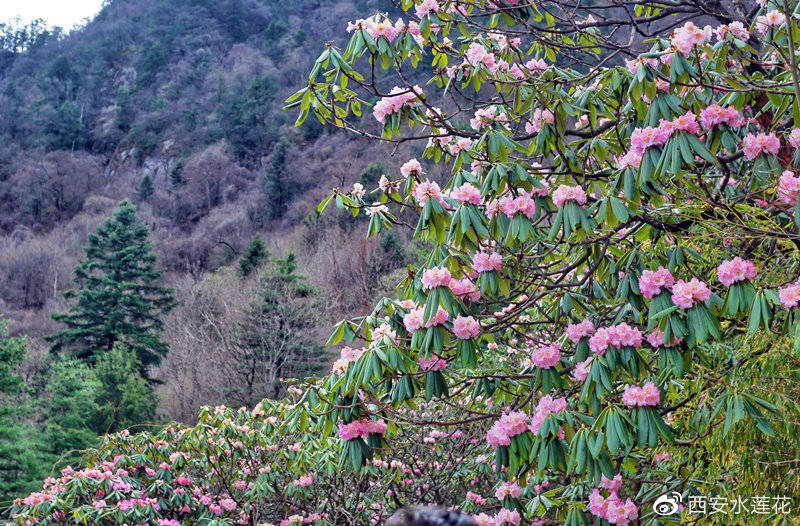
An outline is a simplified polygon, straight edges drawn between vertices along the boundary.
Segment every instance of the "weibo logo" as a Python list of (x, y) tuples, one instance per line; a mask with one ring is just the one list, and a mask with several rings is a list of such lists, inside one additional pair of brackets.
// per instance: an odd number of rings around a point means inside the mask
[(653, 509), (656, 514), (660, 516), (672, 515), (679, 511), (682, 500), (681, 494), (677, 492), (672, 492), (660, 496), (653, 504)]

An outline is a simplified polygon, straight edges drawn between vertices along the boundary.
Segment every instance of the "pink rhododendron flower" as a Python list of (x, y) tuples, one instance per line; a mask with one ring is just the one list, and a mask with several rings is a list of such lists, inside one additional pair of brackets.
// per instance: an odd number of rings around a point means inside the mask
[(536, 133), (540, 132), (543, 125), (546, 124), (554, 124), (554, 115), (550, 110), (538, 108), (533, 111), (531, 120), (525, 124), (526, 133)]
[(800, 195), (800, 177), (795, 176), (793, 172), (789, 170), (785, 170), (779, 179), (777, 193), (781, 201), (788, 204), (795, 204), (798, 200), (798, 195)]
[(476, 337), (481, 333), (480, 323), (471, 316), (464, 316), (458, 315), (453, 322), (453, 332), (456, 337), (460, 339), (468, 339)]
[[(312, 474), (308, 474), (300, 477), (292, 482), (294, 486), (299, 487), (306, 487), (310, 486), (313, 482), (314, 479)], [(222, 501), (220, 501), (220, 505), (222, 505)], [(235, 509), (235, 501), (233, 503)]]
[(779, 289), (779, 299), (781, 303), (787, 310), (797, 306), (800, 302), (800, 283), (794, 283)]
[(502, 415), (487, 432), (486, 439), (490, 446), (494, 449), (501, 445), (509, 445), (511, 436), (512, 437), (528, 431), (528, 415), (520, 410), (512, 413)]
[(681, 279), (673, 285), (671, 298), (673, 303), (682, 309), (688, 309), (692, 307), (696, 301), (706, 302), (709, 300), (711, 292), (705, 283), (693, 277), (688, 283)]
[(377, 121), (383, 123), (387, 116), (401, 111), (411, 106), (418, 101), (423, 91), (419, 86), (415, 86), (409, 90), (398, 87), (392, 89), (389, 96), (383, 98), (376, 103), (373, 108), (373, 115)]
[(401, 167), (400, 172), (403, 177), (408, 177), (414, 175), (419, 176), (423, 173), (421, 163), (416, 159), (411, 159), (405, 163)]
[(597, 355), (604, 355), (610, 345), (618, 349), (624, 346), (629, 347), (641, 347), (643, 338), (642, 334), (638, 328), (632, 327), (626, 323), (622, 323), (617, 325), (606, 328), (598, 328), (589, 341), (590, 350)]
[(459, 187), (452, 189), (448, 196), (462, 203), (470, 203), (474, 205), (480, 205), (482, 200), (480, 189), (470, 183), (466, 182)]
[(736, 127), (740, 126), (744, 123), (742, 118), (740, 112), (733, 107), (729, 107), (725, 108), (716, 104), (707, 107), (700, 111), (700, 120), (704, 127), (709, 129), (716, 125), (722, 124), (726, 124), (732, 127)]
[(452, 279), (449, 284), (449, 287), (455, 296), (463, 301), (468, 300), (474, 302), (479, 300), (481, 296), (481, 292), (477, 290), (475, 284), (470, 280), (466, 278), (460, 280)]
[(442, 371), (446, 369), (448, 362), (437, 355), (433, 354), (426, 359), (422, 356), (419, 357), (418, 363), (421, 369), (425, 371)]
[(573, 201), (581, 205), (586, 202), (586, 192), (579, 186), (573, 186), (561, 185), (553, 192), (552, 199), (554, 204), (559, 208), (567, 201)]
[(790, 133), (788, 137), (788, 141), (791, 146), (795, 148), (800, 148), (800, 128), (793, 128)]
[(729, 34), (735, 34), (745, 41), (749, 40), (750, 36), (749, 32), (742, 22), (736, 21), (729, 24), (719, 26), (715, 31), (719, 39), (722, 40)]
[(638, 282), (640, 291), (645, 298), (651, 299), (662, 292), (665, 289), (671, 289), (674, 284), (674, 278), (669, 270), (664, 268), (662, 265), (656, 271), (644, 270)]
[(648, 381), (644, 386), (640, 387), (633, 385), (626, 386), (622, 397), (622, 402), (630, 406), (657, 406), (660, 400), (660, 393), (658, 389), (652, 381)]
[(780, 141), (774, 133), (767, 134), (763, 133), (753, 134), (752, 133), (745, 136), (743, 140), (743, 147), (744, 155), (747, 160), (752, 160), (760, 154), (765, 153), (775, 155), (780, 151)]
[(519, 498), (521, 494), (521, 489), (519, 485), (515, 482), (508, 482), (500, 485), (495, 492), (495, 497), (500, 501), (504, 500), (506, 497), (515, 498)]
[(424, 323), (424, 309), (420, 307), (421, 308), (415, 308), (410, 311), (404, 316), (403, 321), (404, 325), (406, 329), (409, 333), (413, 333), (417, 330), (423, 327)]
[(684, 340), (680, 337), (669, 344), (665, 344), (663, 340), (664, 334), (662, 330), (658, 328), (656, 328), (647, 336), (647, 340), (650, 345), (654, 347), (664, 346), (665, 347), (673, 347), (677, 345)]
[(503, 264), (502, 257), (499, 253), (494, 251), (492, 252), (479, 252), (474, 255), (472, 261), (473, 269), (477, 272), (482, 272), (499, 271), (502, 267)]
[(437, 183), (426, 179), (425, 181), (416, 185), (414, 189), (414, 196), (420, 206), (424, 206), (430, 198), (442, 203), (443, 202), (441, 189)]
[(377, 421), (366, 419), (362, 419), (351, 422), (347, 424), (340, 425), (338, 432), (341, 440), (348, 441), (360, 437), (364, 437), (373, 434), (378, 434), (383, 435), (385, 432), (387, 427), (382, 419)]
[(601, 481), (599, 485), (600, 488), (606, 489), (614, 493), (618, 492), (622, 485), (622, 474), (618, 474), (612, 478), (614, 479), (609, 479), (604, 476), (606, 475), (601, 475)]
[(440, 306), (437, 311), (431, 319), (427, 322), (426, 327), (431, 327), (441, 325), (448, 321), (449, 317), (449, 312), (444, 309)]
[(713, 35), (713, 31), (711, 27), (700, 28), (690, 21), (683, 26), (674, 31), (671, 43), (679, 52), (688, 57), (692, 49), (696, 45), (702, 45)]
[(595, 331), (595, 326), (590, 320), (586, 319), (577, 324), (569, 324), (566, 329), (566, 334), (568, 339), (577, 344), (580, 340), (582, 338), (591, 336)]
[(497, 122), (503, 124), (508, 123), (508, 118), (505, 112), (498, 110), (496, 106), (488, 106), (490, 107), (480, 109), (475, 112), (475, 117), (469, 120), (472, 128), (477, 131), (491, 127), (492, 123)]
[(512, 524), (518, 526), (521, 522), (521, 517), (520, 513), (516, 509), (510, 510), (503, 508), (494, 516), (495, 526), (502, 526), (506, 524)]
[(730, 260), (723, 261), (717, 268), (718, 278), (723, 285), (729, 287), (734, 283), (741, 281), (754, 279), (756, 275), (756, 269), (754, 264), (748, 260), (744, 260), (738, 256)]
[(560, 362), (561, 357), (560, 346), (553, 344), (548, 344), (550, 345), (540, 346), (531, 350), (531, 362), (537, 367), (545, 369), (550, 369)]
[(779, 27), (785, 25), (786, 21), (786, 16), (780, 11), (776, 10), (772, 10), (764, 15), (758, 16), (755, 23), (756, 29), (762, 34), (766, 33), (769, 28), (774, 27)]
[(590, 356), (585, 360), (576, 364), (574, 369), (572, 375), (573, 380), (577, 382), (583, 382), (587, 379), (589, 374), (591, 370), (591, 362), (593, 361), (593, 357)]
[(416, 15), (421, 18), (424, 17), (433, 12), (434, 13), (439, 11), (440, 7), (436, 0), (423, 0), (421, 4), (415, 6), (415, 11)]
[(535, 203), (530, 194), (526, 192), (522, 192), (519, 196), (515, 197), (511, 196), (506, 196), (499, 200), (500, 209), (507, 217), (511, 218), (518, 213), (523, 213), (527, 218), (532, 218), (535, 213)]
[(439, 286), (444, 287), (449, 286), (452, 276), (449, 270), (445, 267), (436, 267), (429, 269), (424, 269), (421, 281), (423, 288), (428, 290)]

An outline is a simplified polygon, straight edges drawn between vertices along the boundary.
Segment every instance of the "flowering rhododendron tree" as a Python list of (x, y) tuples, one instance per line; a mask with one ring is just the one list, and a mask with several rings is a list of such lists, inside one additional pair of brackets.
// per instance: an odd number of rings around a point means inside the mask
[[(797, 281), (800, 213), (796, 173), (800, 132), (796, 2), (762, 0), (747, 13), (736, 3), (728, 14), (710, 2), (622, 3), (618, 10), (601, 3), (442, 0), (423, 3), (403, 0), (404, 18), (379, 13), (349, 25), (350, 41), (344, 50), (328, 44), (311, 71), (308, 84), (288, 101), (299, 112), (298, 125), (310, 115), (332, 125), (389, 143), (417, 143), (425, 150), (364, 195), (340, 188), (321, 204), (370, 215), (367, 236), (416, 221), (415, 237), (430, 248), (424, 262), (398, 287), (398, 297), (383, 299), (369, 316), (340, 322), (329, 343), (359, 340), (357, 358), (342, 361), (314, 393), (311, 407), (323, 431), (367, 420), (390, 423), (384, 439), (391, 448), (393, 430), (425, 424), (403, 414), (421, 398), (460, 410), (458, 420), (436, 424), (485, 428), (486, 447), (493, 453), (498, 481), (525, 489), (548, 481), (544, 493), (502, 489), (503, 503), (475, 515), (480, 524), (535, 522), (583, 524), (593, 519), (619, 525), (656, 520), (652, 503), (664, 493), (724, 492), (699, 470), (707, 443), (753, 424), (760, 441), (775, 434), (770, 421), (779, 409), (760, 391), (734, 381), (749, 362), (759, 362), (770, 349), (787, 349), (796, 335), (800, 285)], [(355, 470), (384, 454), (371, 438), (358, 436), (344, 442), (347, 458)], [(685, 20), (704, 5), (715, 25)], [(422, 63), (434, 67), (428, 79), (412, 72)], [(448, 179), (432, 177), (434, 163), (448, 168)]]

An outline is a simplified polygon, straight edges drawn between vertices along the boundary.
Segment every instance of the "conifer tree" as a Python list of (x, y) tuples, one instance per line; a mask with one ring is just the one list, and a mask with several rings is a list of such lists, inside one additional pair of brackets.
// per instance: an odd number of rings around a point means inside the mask
[(114, 432), (138, 424), (155, 422), (158, 400), (152, 388), (139, 374), (136, 354), (124, 344), (118, 342), (111, 351), (98, 358), (94, 373), (99, 383), (96, 394), (96, 402), (99, 409), (93, 422), (94, 428), (98, 433)]
[(138, 359), (140, 372), (146, 379), (148, 367), (159, 363), (168, 350), (167, 344), (158, 338), (163, 325), (161, 317), (176, 304), (172, 290), (158, 285), (157, 281), (164, 271), (155, 269), (156, 256), (152, 252), (148, 229), (137, 217), (135, 205), (124, 200), (110, 219), (101, 224), (89, 238), (84, 257), (75, 268), (75, 289), (65, 292), (65, 299), (73, 301), (70, 309), (64, 314), (53, 313), (53, 318), (67, 327), (47, 339), (52, 342), (51, 352), (66, 351), (91, 364), (102, 354), (111, 350), (116, 343), (122, 341), (134, 351)]
[(140, 201), (147, 201), (153, 194), (155, 190), (152, 176), (148, 173), (142, 177), (137, 188), (137, 194)]
[(273, 148), (267, 170), (262, 178), (262, 189), (268, 201), (270, 210), (270, 218), (274, 219), (282, 217), (291, 198), (290, 182), (287, 180), (286, 165), (290, 143), (283, 135), (276, 143)]
[(239, 261), (238, 274), (242, 277), (249, 275), (252, 271), (254, 269), (269, 257), (269, 253), (259, 235), (257, 234), (251, 241)]

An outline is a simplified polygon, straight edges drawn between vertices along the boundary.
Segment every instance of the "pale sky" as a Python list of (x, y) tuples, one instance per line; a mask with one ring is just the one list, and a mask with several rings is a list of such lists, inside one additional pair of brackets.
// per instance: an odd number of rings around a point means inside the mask
[(82, 22), (84, 18), (93, 17), (101, 8), (104, 0), (0, 0), (0, 22), (5, 22), (17, 16), (21, 17), (23, 25), (37, 18), (43, 18), (49, 26), (60, 26), (66, 30), (70, 29), (76, 24)]

